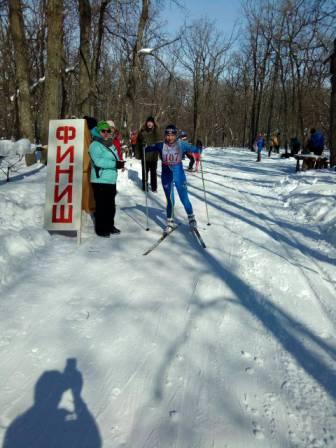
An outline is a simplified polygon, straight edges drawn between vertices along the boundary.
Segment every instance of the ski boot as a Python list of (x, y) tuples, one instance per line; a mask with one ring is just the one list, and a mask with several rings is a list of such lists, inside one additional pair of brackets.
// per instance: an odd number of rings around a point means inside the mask
[(167, 224), (164, 230), (164, 234), (167, 234), (174, 230), (176, 228), (176, 224), (174, 223), (174, 219), (172, 218), (168, 218), (167, 220)]
[(196, 228), (197, 228), (197, 224), (194, 214), (190, 214), (189, 216), (188, 214), (189, 225), (191, 229), (192, 230)]

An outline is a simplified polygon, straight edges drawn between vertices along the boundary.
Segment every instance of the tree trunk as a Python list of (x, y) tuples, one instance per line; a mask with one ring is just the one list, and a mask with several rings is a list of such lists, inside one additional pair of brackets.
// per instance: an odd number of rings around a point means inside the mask
[(80, 47), (79, 51), (80, 55), (79, 80), (79, 86), (78, 111), (79, 116), (87, 115), (92, 116), (93, 114), (93, 103), (91, 100), (91, 77), (92, 79), (91, 68), (90, 43), (91, 19), (91, 6), (89, 0), (79, 0), (78, 3), (79, 7), (80, 29)]
[[(330, 107), (330, 167), (336, 166), (336, 74), (333, 74), (331, 80), (332, 88), (331, 92)], [(336, 59), (336, 54), (335, 57)]]
[(193, 107), (193, 131), (192, 138), (193, 144), (195, 144), (196, 138), (198, 132), (199, 124), (199, 95), (197, 87), (198, 85), (198, 81), (194, 79), (194, 88)]
[(100, 5), (97, 35), (96, 44), (93, 50), (92, 64), (91, 71), (90, 96), (90, 103), (92, 106), (93, 114), (95, 117), (99, 117), (99, 110), (100, 112), (98, 101), (98, 77), (100, 68), (101, 60), (101, 54), (102, 46), (104, 31), (104, 20), (105, 12), (110, 0), (102, 0)]
[[(34, 136), (30, 101), (29, 78), (29, 73), (30, 73), (28, 60), (27, 45), (24, 28), (24, 23), (22, 11), (22, 5), (20, 0), (9, 0), (9, 12), (10, 32), (12, 37), (16, 62), (16, 73), (17, 89), (19, 90), (18, 99), (18, 107), (19, 123), (20, 137), (26, 137), (32, 142)], [(35, 163), (35, 154), (28, 154), (25, 158), (28, 166)]]
[(279, 52), (277, 52), (274, 66), (274, 70), (272, 80), (270, 97), (269, 104), (268, 118), (267, 125), (267, 130), (266, 132), (268, 140), (270, 141), (271, 132), (274, 106), (275, 90), (277, 82), (278, 77), (279, 63), (280, 56)]
[(62, 99), (61, 101), (62, 89), (62, 77), (64, 73), (63, 44), (63, 15), (64, 11), (63, 4), (63, 0), (48, 0), (47, 7), (47, 21), (48, 29), (47, 52), (47, 64), (45, 90), (44, 117), (44, 125), (42, 131), (42, 143), (46, 144), (48, 140), (48, 136), (49, 120), (54, 119), (58, 119), (61, 111)]
[(132, 66), (131, 64), (127, 85), (126, 97), (127, 103), (126, 112), (127, 110), (127, 127), (133, 127), (135, 123), (135, 117), (136, 97), (138, 80), (140, 68), (140, 57), (138, 52), (142, 47), (144, 39), (145, 31), (149, 18), (149, 12), (150, 0), (142, 0), (142, 7), (141, 14), (139, 20), (135, 43), (133, 48), (132, 57)]
[(286, 82), (283, 64), (281, 63), (281, 75), (282, 95), (282, 100), (283, 108), (282, 106), (283, 112), (283, 132), (287, 140), (292, 136), (297, 136), (296, 132), (295, 134), (291, 133), (289, 137), (288, 133), (289, 135), (288, 120), (288, 97), (286, 87)]

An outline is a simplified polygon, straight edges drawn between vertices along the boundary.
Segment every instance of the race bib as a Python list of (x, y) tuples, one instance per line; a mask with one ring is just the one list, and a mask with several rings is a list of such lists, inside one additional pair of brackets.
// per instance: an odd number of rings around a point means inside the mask
[(182, 162), (180, 147), (179, 149), (178, 143), (171, 146), (169, 146), (166, 144), (163, 145), (162, 154), (162, 163), (165, 165), (176, 165)]

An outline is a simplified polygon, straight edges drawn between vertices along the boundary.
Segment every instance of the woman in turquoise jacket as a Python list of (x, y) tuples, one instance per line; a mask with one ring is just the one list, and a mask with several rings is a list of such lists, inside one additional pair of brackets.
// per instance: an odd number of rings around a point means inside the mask
[(91, 161), (91, 171), (90, 180), (92, 185), (96, 204), (95, 219), (95, 230), (97, 235), (103, 237), (110, 237), (110, 234), (119, 234), (121, 231), (114, 226), (115, 208), (116, 185), (117, 179), (117, 167), (119, 160), (117, 151), (112, 142), (112, 131), (109, 125), (106, 121), (100, 121), (94, 129), (90, 130), (93, 140), (89, 148), (89, 153)]

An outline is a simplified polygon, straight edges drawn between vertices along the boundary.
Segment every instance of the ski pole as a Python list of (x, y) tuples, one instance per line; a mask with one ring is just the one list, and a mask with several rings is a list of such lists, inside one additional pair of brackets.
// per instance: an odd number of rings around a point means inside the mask
[(148, 197), (147, 178), (146, 161), (146, 157), (145, 146), (143, 146), (143, 164), (144, 170), (143, 174), (144, 176), (143, 180), (145, 188), (145, 198), (146, 216), (146, 231), (149, 231), (149, 223), (148, 204)]
[(200, 157), (200, 164), (201, 172), (202, 182), (203, 186), (204, 198), (206, 209), (207, 218), (208, 222), (207, 224), (208, 226), (212, 225), (210, 223), (208, 211), (208, 208), (206, 196), (206, 192), (204, 178), (203, 172), (202, 161)]

